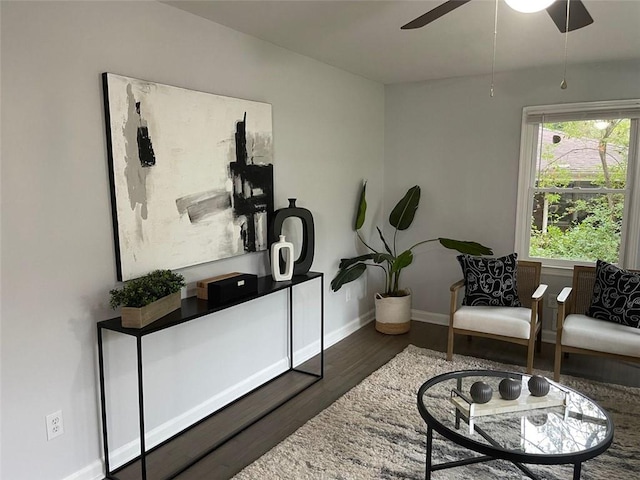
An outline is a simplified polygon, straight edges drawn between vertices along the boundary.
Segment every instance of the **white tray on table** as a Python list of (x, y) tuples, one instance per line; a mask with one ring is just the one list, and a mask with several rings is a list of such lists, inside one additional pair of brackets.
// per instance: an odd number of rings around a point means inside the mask
[(523, 391), (519, 398), (512, 400), (506, 400), (500, 397), (498, 393), (494, 393), (494, 397), (487, 403), (481, 404), (471, 401), (468, 395), (462, 393), (456, 389), (452, 389), (450, 399), (460, 413), (464, 414), (468, 419), (470, 434), (473, 430), (474, 418), (505, 413), (509, 413), (561, 406), (566, 407), (567, 403), (568, 392), (558, 388), (557, 384), (553, 385), (559, 389), (552, 389), (547, 395), (540, 397), (533, 396), (528, 392)]

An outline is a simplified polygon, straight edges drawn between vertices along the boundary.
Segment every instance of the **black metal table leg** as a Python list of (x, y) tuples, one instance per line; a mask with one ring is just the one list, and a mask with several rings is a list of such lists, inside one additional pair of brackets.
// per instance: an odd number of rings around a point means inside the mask
[[(455, 428), (458, 429), (460, 428), (460, 424), (461, 416), (459, 409), (456, 408), (455, 415)], [(457, 381), (457, 387), (458, 391), (462, 391), (462, 378), (458, 378)]]
[(581, 476), (581, 463), (582, 462), (574, 464), (573, 480), (579, 480)]
[(294, 326), (293, 311), (293, 287), (291, 286), (287, 289), (288, 303), (289, 327), (289, 370), (294, 369), (294, 344), (293, 340), (294, 334), (293, 330)]
[(110, 477), (110, 467), (108, 441), (106, 407), (105, 377), (104, 372), (104, 354), (103, 345), (102, 328), (98, 324), (97, 331), (98, 349), (99, 371), (100, 395), (101, 410), (102, 430), (105, 476)]
[(324, 378), (324, 276), (320, 276), (320, 289), (321, 307), (320, 342), (320, 356), (321, 360), (320, 371), (320, 378)]
[(428, 425), (427, 430), (426, 456), (425, 480), (431, 480), (432, 463), (431, 465), (432, 448), (433, 434), (433, 429)]
[(140, 446), (141, 480), (147, 480), (146, 457), (145, 425), (144, 414), (143, 377), (142, 350), (142, 337), (138, 336), (137, 341), (138, 387), (139, 413), (139, 424)]

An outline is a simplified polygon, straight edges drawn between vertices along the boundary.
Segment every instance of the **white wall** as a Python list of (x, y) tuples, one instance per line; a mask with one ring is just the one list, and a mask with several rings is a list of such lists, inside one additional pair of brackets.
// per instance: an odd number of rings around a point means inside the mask
[[(568, 89), (561, 91), (562, 66), (497, 74), (494, 98), (489, 96), (491, 79), (487, 76), (466, 77), (419, 83), (391, 85), (385, 87), (385, 208), (392, 208), (409, 186), (418, 183), (422, 188), (422, 201), (412, 228), (404, 233), (403, 238), (408, 246), (422, 239), (441, 237), (475, 240), (492, 247), (496, 256), (514, 252), (514, 243), (521, 117), (524, 106), (640, 97), (640, 61), (568, 66)], [(461, 277), (460, 268), (455, 258), (456, 253), (433, 243), (418, 248), (414, 264), (404, 275), (404, 283), (414, 290), (413, 308), (427, 318), (448, 313), (449, 286)], [(558, 294), (560, 286), (570, 284), (568, 277), (544, 277), (550, 286), (549, 293)], [(551, 326), (551, 312), (546, 312), (546, 329)]]
[[(350, 229), (360, 180), (366, 174), (371, 187), (370, 204), (375, 205), (382, 198), (384, 87), (156, 2), (1, 2), (1, 6), (2, 184), (2, 308), (1, 312), (2, 450), (0, 477), (7, 480), (86, 479), (99, 477), (101, 449), (96, 368), (96, 322), (116, 315), (108, 307), (108, 292), (116, 283), (100, 73), (106, 71), (196, 90), (272, 103), (273, 109), (276, 208), (287, 206), (286, 197), (298, 197), (298, 205), (312, 210), (316, 224), (316, 254), (313, 270), (325, 272), (325, 316), (327, 337), (332, 342), (351, 332), (372, 306), (369, 294), (346, 303), (344, 292), (333, 294), (328, 289), (339, 258), (354, 253), (355, 243)], [(196, 322), (149, 339), (149, 372), (165, 372), (166, 377), (152, 378), (150, 387), (176, 394), (172, 411), (157, 407), (150, 416), (156, 424), (195, 403), (278, 360), (263, 347), (276, 339), (278, 320), (269, 318), (250, 344), (241, 343), (249, 335), (251, 323), (273, 305), (276, 313), (283, 303), (278, 296), (267, 304), (252, 304), (206, 322)], [(263, 274), (267, 271), (267, 254), (260, 253), (184, 269), (191, 296), (195, 280), (234, 270)], [(134, 360), (124, 340), (110, 337), (108, 346), (118, 357), (109, 367), (123, 386), (130, 380)], [(63, 410), (65, 434), (47, 443), (44, 416), (59, 409)], [(202, 377), (212, 382), (199, 390), (192, 385), (178, 386), (187, 393), (177, 394), (180, 368), (195, 359), (187, 375), (197, 384)], [(315, 309), (314, 295), (307, 292), (301, 296), (303, 308)], [(109, 398), (116, 405), (130, 397), (116, 390)], [(130, 435), (125, 424), (115, 434), (125, 443)], [(130, 407), (121, 418), (133, 415)]]

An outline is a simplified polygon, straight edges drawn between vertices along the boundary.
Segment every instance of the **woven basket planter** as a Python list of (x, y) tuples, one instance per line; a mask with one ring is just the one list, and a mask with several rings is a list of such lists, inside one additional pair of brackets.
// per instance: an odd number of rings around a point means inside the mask
[(376, 320), (376, 330), (382, 333), (395, 335), (405, 333), (410, 330), (411, 300), (411, 294), (399, 297), (385, 297), (378, 293), (375, 298)]

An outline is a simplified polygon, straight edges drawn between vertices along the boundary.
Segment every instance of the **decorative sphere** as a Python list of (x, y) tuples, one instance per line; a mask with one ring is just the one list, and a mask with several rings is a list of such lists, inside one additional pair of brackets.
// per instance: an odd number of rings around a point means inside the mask
[(531, 416), (528, 416), (527, 419), (531, 424), (538, 427), (542, 426), (546, 424), (548, 420), (548, 414), (546, 413), (538, 413)]
[(502, 398), (506, 400), (515, 400), (520, 396), (521, 392), (521, 381), (510, 378), (505, 378), (500, 382), (499, 387), (499, 391)]
[(528, 382), (528, 387), (529, 391), (533, 396), (537, 397), (541, 397), (547, 395), (550, 389), (550, 385), (548, 381), (545, 377), (537, 375), (533, 375)]
[(488, 384), (482, 381), (478, 381), (473, 383), (470, 389), (470, 394), (474, 402), (479, 404), (483, 404), (488, 402), (492, 397), (493, 391), (492, 387)]

